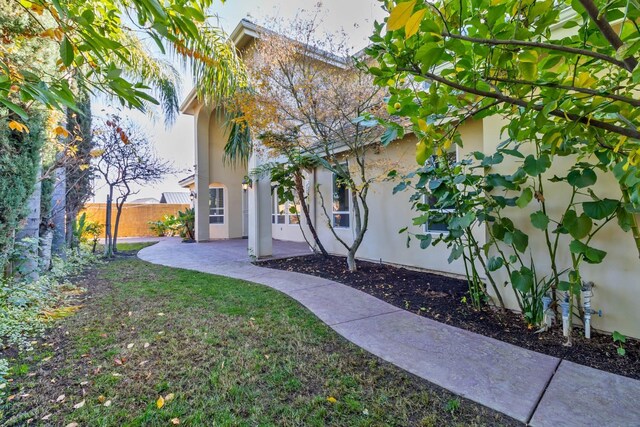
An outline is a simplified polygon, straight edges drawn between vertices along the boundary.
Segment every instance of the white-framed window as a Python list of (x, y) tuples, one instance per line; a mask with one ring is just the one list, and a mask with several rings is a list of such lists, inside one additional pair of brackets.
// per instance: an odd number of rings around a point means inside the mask
[(215, 187), (209, 189), (210, 196), (209, 201), (209, 224), (224, 224), (224, 189), (221, 187)]
[[(333, 173), (332, 182), (332, 211), (333, 227), (338, 228), (350, 228), (350, 213), (351, 191), (345, 184), (340, 182), (337, 174)], [(345, 164), (343, 167), (347, 167)]]
[(278, 194), (278, 188), (274, 187), (272, 191), (272, 224), (278, 224), (299, 225), (299, 216), (303, 210), (296, 196), (296, 203), (280, 201)]
[[(454, 206), (440, 206), (436, 207), (437, 198), (432, 195), (425, 195), (424, 202), (429, 205), (429, 219), (424, 225), (424, 230), (426, 233), (439, 234), (449, 234), (448, 221), (455, 211)], [(447, 160), (451, 165), (457, 161), (457, 149), (447, 152)], [(436, 156), (432, 156), (428, 161), (436, 164), (439, 160)]]
[(272, 224), (286, 224), (286, 202), (280, 202), (278, 195), (278, 188), (275, 186), (272, 190)]

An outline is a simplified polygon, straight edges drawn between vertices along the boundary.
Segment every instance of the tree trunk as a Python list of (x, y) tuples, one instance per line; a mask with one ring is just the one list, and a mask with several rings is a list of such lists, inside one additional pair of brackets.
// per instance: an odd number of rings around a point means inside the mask
[(55, 179), (51, 202), (52, 208), (52, 218), (53, 226), (52, 247), (51, 245), (52, 254), (61, 257), (65, 257), (65, 244), (67, 240), (66, 227), (66, 171), (64, 167), (58, 167), (55, 171)]
[(357, 271), (357, 266), (355, 258), (355, 251), (353, 250), (349, 250), (347, 254), (347, 263), (349, 271), (349, 272), (353, 272), (352, 273)]
[(21, 276), (27, 277), (33, 280), (37, 280), (39, 276), (39, 268), (38, 255), (40, 231), (41, 213), (41, 183), (40, 179), (41, 171), (41, 165), (39, 165), (36, 176), (38, 177), (32, 193), (27, 202), (28, 215), (24, 221), (24, 225), (16, 235), (16, 241), (21, 243), (23, 249), (22, 254), (23, 258), (19, 262), (17, 270)]
[(296, 191), (298, 195), (306, 221), (308, 227), (318, 248), (318, 249), (325, 258), (329, 256), (329, 255), (320, 240), (316, 230), (311, 219), (309, 210), (308, 205), (305, 200), (305, 195), (303, 181), (301, 173), (297, 171), (294, 176)]
[(109, 194), (107, 196), (106, 210), (105, 227), (105, 242), (104, 257), (112, 257), (113, 255), (112, 237), (111, 230), (111, 224), (112, 202), (113, 188), (110, 188)]
[(126, 200), (126, 195), (122, 200), (121, 202), (116, 202), (116, 216), (114, 226), (113, 236), (112, 240), (113, 252), (117, 254), (117, 240), (120, 220), (122, 211), (123, 205)]

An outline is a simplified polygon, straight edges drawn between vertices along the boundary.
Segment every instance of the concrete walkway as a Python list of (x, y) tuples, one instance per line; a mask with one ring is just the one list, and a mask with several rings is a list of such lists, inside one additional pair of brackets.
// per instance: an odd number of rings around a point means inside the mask
[[(345, 338), (379, 357), (444, 388), (533, 426), (640, 426), (640, 381), (596, 370), (535, 352), (409, 313), (358, 290), (326, 279), (293, 272), (269, 269), (252, 265), (247, 257), (247, 240), (233, 240), (183, 245), (179, 239), (166, 239), (153, 246), (141, 250), (138, 255), (143, 260), (153, 263), (242, 279), (272, 287), (297, 300)], [(309, 252), (304, 244), (274, 241), (274, 257), (301, 255)]]

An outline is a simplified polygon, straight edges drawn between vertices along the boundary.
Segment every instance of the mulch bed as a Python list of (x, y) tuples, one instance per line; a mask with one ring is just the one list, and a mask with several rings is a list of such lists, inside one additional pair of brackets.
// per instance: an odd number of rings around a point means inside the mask
[(365, 292), (398, 307), (422, 316), (532, 350), (624, 376), (640, 379), (640, 341), (628, 339), (625, 345), (626, 353), (624, 357), (618, 355), (611, 336), (593, 331), (591, 340), (584, 339), (581, 329), (575, 328), (573, 336), (573, 347), (562, 346), (565, 341), (560, 327), (554, 327), (551, 331), (539, 334), (528, 328), (520, 314), (508, 311), (501, 312), (487, 306), (478, 311), (463, 301), (469, 300), (467, 282), (460, 279), (376, 263), (358, 261), (358, 271), (349, 274), (344, 257), (332, 256), (326, 259), (318, 255), (306, 256), (262, 261), (257, 264), (265, 267), (308, 274), (333, 280)]

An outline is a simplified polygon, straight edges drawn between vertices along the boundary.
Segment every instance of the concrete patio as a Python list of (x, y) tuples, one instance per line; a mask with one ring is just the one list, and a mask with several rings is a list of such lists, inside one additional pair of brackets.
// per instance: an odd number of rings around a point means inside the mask
[[(345, 338), (379, 357), (450, 391), (503, 413), (531, 426), (583, 426), (587, 425), (620, 426), (640, 425), (640, 381), (608, 373), (535, 352), (412, 314), (353, 288), (325, 279), (298, 273), (264, 268), (252, 265), (247, 254), (247, 241), (241, 239), (185, 244), (175, 237), (139, 251), (138, 257), (152, 263), (242, 279), (272, 287), (297, 300)], [(273, 241), (274, 258), (310, 254), (306, 244)]]

